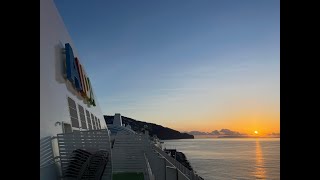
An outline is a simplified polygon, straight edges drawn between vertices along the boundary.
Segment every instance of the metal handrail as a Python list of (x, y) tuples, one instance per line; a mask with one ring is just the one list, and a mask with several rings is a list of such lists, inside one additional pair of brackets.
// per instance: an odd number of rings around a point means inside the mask
[(154, 145), (154, 149), (159, 153), (165, 158), (179, 170), (184, 174), (185, 174), (192, 180), (201, 180), (201, 178), (196, 174), (195, 173), (195, 172), (188, 169), (175, 159), (173, 158), (163, 151), (158, 147)]
[(56, 159), (60, 158), (57, 155), (55, 158), (53, 153), (52, 146), (52, 140), (53, 140), (57, 137), (55, 136), (48, 136), (40, 140), (40, 168), (44, 168), (49, 166), (57, 162)]
[[(60, 157), (58, 156), (53, 158), (55, 159), (49, 163), (50, 164), (40, 165), (40, 169), (43, 168), (45, 168), (61, 161), (60, 160)], [(59, 160), (55, 161), (57, 159), (59, 159)]]
[(149, 180), (155, 180), (155, 178), (154, 174), (153, 174), (148, 160), (145, 153), (144, 152), (144, 157), (146, 162), (147, 170), (149, 176)]

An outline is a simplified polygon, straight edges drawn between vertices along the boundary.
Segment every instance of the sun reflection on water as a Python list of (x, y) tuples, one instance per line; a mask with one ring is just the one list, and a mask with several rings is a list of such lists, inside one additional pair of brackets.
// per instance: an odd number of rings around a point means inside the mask
[(254, 174), (257, 179), (265, 179), (266, 177), (266, 171), (264, 167), (264, 160), (259, 139), (257, 139), (256, 142), (256, 161), (255, 170)]

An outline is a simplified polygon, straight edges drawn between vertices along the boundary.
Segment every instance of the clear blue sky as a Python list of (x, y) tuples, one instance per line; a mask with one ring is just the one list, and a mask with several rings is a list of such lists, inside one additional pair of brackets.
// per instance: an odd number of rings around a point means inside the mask
[[(116, 113), (144, 121), (152, 122), (181, 130), (206, 130), (224, 128), (238, 129), (232, 125), (244, 123), (255, 127), (266, 126), (274, 127), (273, 131), (279, 130), (280, 97), (280, 0), (98, 0), (54, 0), (79, 54), (79, 58), (92, 82), (99, 103), (104, 114), (112, 115)], [(242, 127), (237, 130), (247, 130)]]

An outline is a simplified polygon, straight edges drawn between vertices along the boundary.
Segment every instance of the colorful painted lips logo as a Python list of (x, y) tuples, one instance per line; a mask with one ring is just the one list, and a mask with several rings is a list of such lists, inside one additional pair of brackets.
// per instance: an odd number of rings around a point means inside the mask
[(74, 57), (73, 51), (69, 43), (65, 43), (66, 65), (66, 78), (73, 84), (75, 88), (81, 95), (84, 99), (88, 101), (91, 105), (96, 106), (93, 93), (92, 91), (92, 87), (90, 81), (80, 63), (77, 57)]

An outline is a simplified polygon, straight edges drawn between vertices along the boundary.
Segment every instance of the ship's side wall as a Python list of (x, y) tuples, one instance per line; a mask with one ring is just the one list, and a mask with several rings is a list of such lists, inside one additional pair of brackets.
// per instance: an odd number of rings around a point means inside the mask
[[(73, 49), (74, 57), (78, 58), (81, 65), (81, 57), (79, 57), (75, 44), (73, 43), (53, 1), (54, 0), (41, 0), (40, 3), (40, 179), (49, 180), (57, 180), (61, 174), (61, 169), (59, 160), (59, 155), (57, 139), (53, 137), (60, 133), (89, 130), (88, 123), (87, 112), (89, 112), (90, 120), (92, 119), (92, 115), (96, 119), (100, 121), (100, 127), (95, 129), (108, 129), (103, 116), (103, 115), (96, 97), (94, 93), (94, 87), (91, 87), (96, 106), (94, 106), (79, 93), (71, 82), (66, 79), (66, 61), (65, 44), (69, 43)], [(71, 122), (70, 99), (73, 99), (76, 108), (79, 127), (73, 127)], [(87, 127), (85, 129), (81, 124), (79, 111), (82, 106), (85, 117), (85, 122)], [(90, 73), (86, 72), (87, 77), (90, 78)]]
[[(102, 113), (95, 95), (95, 100), (96, 106), (89, 105), (69, 81), (67, 81), (64, 75), (65, 71), (65, 62), (66, 58), (64, 52), (65, 43), (70, 43), (73, 50), (74, 56), (79, 58), (81, 64), (81, 57), (79, 57), (76, 47), (73, 43), (53, 1), (54, 0), (41, 0), (40, 3), (40, 139), (49, 136), (54, 136), (58, 133), (63, 133), (63, 124), (66, 123), (71, 125), (70, 113), (68, 103), (68, 97), (75, 101), (76, 105), (77, 105), (78, 119), (80, 119), (78, 105), (80, 105), (86, 110), (92, 114), (100, 120), (101, 129), (106, 129), (107, 127)], [(74, 130), (86, 130), (79, 128), (71, 128)], [(90, 74), (86, 75), (90, 78)], [(80, 120), (79, 123), (81, 125)]]

